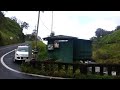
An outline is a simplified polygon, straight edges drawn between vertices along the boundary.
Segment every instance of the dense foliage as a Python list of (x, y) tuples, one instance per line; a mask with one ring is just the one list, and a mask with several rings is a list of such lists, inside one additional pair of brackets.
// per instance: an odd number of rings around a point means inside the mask
[(0, 46), (12, 44), (24, 42), (25, 40), (24, 33), (23, 35), (22, 29), (19, 23), (15, 22), (17, 21), (16, 17), (15, 19), (8, 18), (10, 17), (5, 17), (3, 13), (0, 11)]
[[(111, 33), (109, 33), (105, 35), (101, 34), (101, 36), (100, 38), (100, 34), (98, 35), (96, 34), (96, 37), (92, 37), (91, 39), (93, 42), (93, 59), (97, 61), (95, 62), (102, 63), (120, 63), (120, 52), (119, 54), (120, 50), (120, 44), (119, 46), (120, 42), (120, 26), (117, 26), (115, 30), (113, 31), (107, 31)], [(100, 31), (100, 29), (97, 29), (96, 32), (97, 33), (100, 33), (97, 31)], [(102, 28), (101, 31), (104, 31)]]

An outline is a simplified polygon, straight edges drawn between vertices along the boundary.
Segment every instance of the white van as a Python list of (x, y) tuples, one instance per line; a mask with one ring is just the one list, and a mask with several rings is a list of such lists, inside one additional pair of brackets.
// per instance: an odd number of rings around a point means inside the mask
[(24, 61), (26, 61), (24, 62), (29, 61), (29, 46), (18, 46), (16, 50), (15, 48), (15, 55), (14, 62), (17, 61), (21, 61), (19, 60)]

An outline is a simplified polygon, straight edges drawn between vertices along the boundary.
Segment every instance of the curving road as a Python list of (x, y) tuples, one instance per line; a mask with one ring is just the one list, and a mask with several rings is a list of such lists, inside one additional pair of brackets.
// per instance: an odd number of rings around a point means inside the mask
[[(22, 73), (18, 73), (10, 70), (5, 67), (4, 66), (0, 61), (0, 79), (47, 79), (49, 78), (41, 77), (33, 76), (24, 74)], [(14, 53), (15, 52), (12, 52), (10, 53), (3, 58), (5, 64), (9, 67), (16, 70), (20, 71), (20, 69), (19, 64), (15, 63), (13, 63)], [(17, 48), (18, 45), (24, 45), (25, 43), (22, 44), (12, 45), (0, 47), (0, 60), (2, 56), (8, 52), (9, 52)]]

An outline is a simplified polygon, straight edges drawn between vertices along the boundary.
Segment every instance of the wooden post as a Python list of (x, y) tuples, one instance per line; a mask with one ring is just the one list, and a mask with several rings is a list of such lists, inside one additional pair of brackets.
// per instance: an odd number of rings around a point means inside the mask
[(31, 66), (35, 68), (36, 62), (37, 61), (34, 60), (30, 61), (30, 64), (33, 65)]
[(92, 74), (95, 74), (95, 66), (92, 66)]
[(69, 65), (65, 64), (65, 69), (66, 73), (68, 70), (68, 66)]
[(100, 75), (103, 75), (103, 66), (100, 66)]
[(108, 75), (112, 75), (111, 70), (112, 72), (112, 67), (110, 66), (108, 66)]
[(58, 63), (58, 72), (61, 68), (62, 70), (62, 66), (61, 63)]
[(74, 74), (76, 70), (76, 67), (73, 63), (73, 74)]
[(53, 63), (51, 63), (50, 66), (50, 70), (53, 71)]
[(83, 74), (87, 74), (87, 66), (85, 65), (81, 65), (80, 68), (80, 72)]
[(38, 64), (40, 68), (38, 69), (42, 70), (42, 64), (40, 63)]
[(87, 74), (87, 65), (84, 65), (84, 66), (83, 70), (85, 75)]
[(118, 66), (116, 66), (116, 76), (120, 75), (120, 67)]
[(44, 63), (45, 69), (46, 72), (47, 70), (47, 65), (48, 64)]

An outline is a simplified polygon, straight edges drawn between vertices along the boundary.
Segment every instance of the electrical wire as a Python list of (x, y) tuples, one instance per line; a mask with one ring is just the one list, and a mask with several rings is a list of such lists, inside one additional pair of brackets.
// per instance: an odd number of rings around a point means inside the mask
[(41, 21), (44, 26), (45, 28), (46, 26), (46, 29), (50, 30), (44, 23), (41, 18)]
[[(51, 31), (52, 33), (53, 25), (53, 10), (52, 13), (52, 18), (51, 22), (52, 20), (51, 27)], [(46, 29), (50, 30), (44, 23), (41, 18), (40, 22), (41, 21), (43, 25)]]

